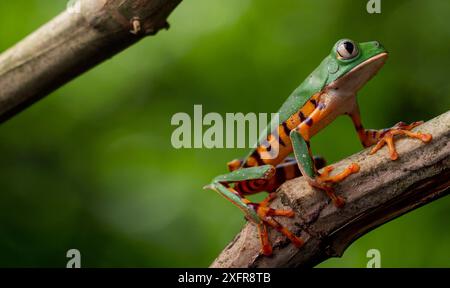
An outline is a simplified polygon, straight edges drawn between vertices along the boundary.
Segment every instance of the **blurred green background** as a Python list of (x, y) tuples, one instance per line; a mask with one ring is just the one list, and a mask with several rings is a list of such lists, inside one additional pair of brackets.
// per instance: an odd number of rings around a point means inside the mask
[[(261, 0), (184, 0), (170, 17), (171, 29), (148, 38), (65, 86), (19, 115), (0, 126), (0, 266), (48, 266), (65, 267), (67, 249), (74, 248), (81, 250), (83, 267), (189, 267), (208, 266), (245, 223), (241, 212), (214, 192), (201, 190), (214, 176), (226, 171), (225, 162), (247, 154), (245, 149), (173, 149), (170, 140), (175, 127), (170, 124), (171, 116), (178, 112), (193, 113), (193, 104), (202, 104), (204, 112), (275, 112), (287, 96), (320, 62), (329, 52), (336, 40), (346, 37), (359, 41), (378, 40), (390, 51), (390, 59), (378, 75), (358, 95), (365, 127), (376, 128), (388, 127), (399, 121), (428, 120), (450, 108), (450, 49), (449, 1), (382, 0), (382, 15), (371, 15), (366, 12), (366, 1), (334, 0), (275, 1)], [(446, 197), (395, 220), (371, 232), (353, 244), (341, 259), (330, 259), (319, 267), (365, 267), (367, 249), (380, 249), (383, 267), (450, 267), (450, 239), (449, 218), (450, 198)], [(67, 1), (55, 0), (0, 1), (0, 51), (4, 51), (64, 9)], [(362, 149), (349, 119), (341, 117), (315, 138), (312, 144), (314, 153), (323, 155), (332, 163)]]

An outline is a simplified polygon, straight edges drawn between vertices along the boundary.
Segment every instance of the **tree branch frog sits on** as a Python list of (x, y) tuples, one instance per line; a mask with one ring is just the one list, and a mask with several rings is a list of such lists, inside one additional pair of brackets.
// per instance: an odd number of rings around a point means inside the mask
[[(272, 247), (268, 239), (267, 226), (272, 227), (289, 238), (295, 246), (302, 247), (303, 240), (276, 221), (273, 216), (294, 217), (294, 212), (290, 210), (276, 210), (269, 207), (270, 203), (276, 196), (275, 192), (280, 185), (287, 180), (303, 175), (311, 186), (325, 191), (337, 207), (344, 206), (344, 199), (334, 194), (332, 184), (342, 181), (348, 176), (359, 171), (359, 166), (354, 162), (338, 174), (331, 176), (332, 166), (325, 167), (322, 173), (317, 172), (323, 162), (321, 158), (313, 159), (309, 142), (312, 137), (334, 120), (337, 116), (345, 114), (350, 116), (363, 146), (367, 147), (376, 144), (369, 154), (375, 153), (387, 143), (391, 159), (395, 160), (398, 156), (395, 148), (393, 135), (405, 135), (428, 143), (433, 137), (429, 134), (416, 133), (409, 131), (423, 122), (415, 122), (409, 125), (401, 122), (391, 128), (380, 130), (367, 130), (362, 127), (356, 96), (357, 91), (375, 75), (384, 64), (388, 56), (387, 52), (379, 42), (356, 43), (348, 38), (336, 42), (330, 53), (321, 63), (289, 97), (279, 109), (279, 121), (271, 121), (257, 145), (245, 159), (228, 162), (230, 173), (216, 177), (206, 188), (215, 190), (239, 207), (245, 214), (247, 219), (257, 225), (262, 245), (262, 254), (272, 255)], [(254, 203), (247, 199), (245, 195), (266, 191), (270, 193), (261, 203)], [(295, 159), (286, 157), (294, 151)], [(273, 157), (262, 157), (268, 154)]]

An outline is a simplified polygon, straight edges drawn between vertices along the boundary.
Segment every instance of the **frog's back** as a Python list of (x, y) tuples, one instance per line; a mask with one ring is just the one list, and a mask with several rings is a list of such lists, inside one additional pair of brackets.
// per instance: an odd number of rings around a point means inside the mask
[[(290, 131), (304, 121), (315, 108), (319, 95), (326, 83), (328, 74), (327, 65), (328, 58), (325, 58), (321, 64), (296, 88), (282, 105), (278, 111), (278, 119), (272, 119), (270, 123), (261, 135), (257, 146), (248, 155), (242, 163), (243, 167), (255, 166), (269, 164), (276, 165), (283, 161), (284, 158), (292, 152), (292, 148), (289, 135)], [(276, 152), (278, 156), (272, 155), (271, 159), (265, 159), (264, 155), (269, 155)], [(274, 147), (276, 145), (279, 147)]]

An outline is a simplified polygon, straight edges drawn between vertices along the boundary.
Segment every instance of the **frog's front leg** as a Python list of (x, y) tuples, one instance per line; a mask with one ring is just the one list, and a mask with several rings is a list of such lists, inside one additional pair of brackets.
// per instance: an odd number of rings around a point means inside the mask
[(295, 246), (300, 247), (303, 245), (303, 240), (295, 235), (291, 231), (284, 227), (271, 216), (293, 217), (296, 214), (291, 210), (283, 210), (273, 209), (269, 207), (272, 200), (276, 197), (276, 193), (270, 193), (262, 202), (258, 203), (251, 202), (243, 195), (230, 186), (230, 184), (244, 181), (259, 180), (268, 180), (275, 176), (276, 169), (271, 165), (265, 165), (256, 167), (244, 168), (235, 170), (227, 174), (216, 177), (210, 185), (205, 186), (205, 188), (211, 189), (217, 192), (229, 200), (244, 212), (249, 221), (257, 225), (260, 237), (262, 248), (262, 253), (268, 256), (272, 254), (272, 247), (269, 240), (267, 230), (267, 225), (271, 226), (291, 240)]
[(399, 157), (395, 147), (394, 135), (405, 135), (409, 137), (418, 139), (426, 143), (432, 141), (432, 136), (431, 134), (409, 131), (412, 129), (422, 124), (423, 121), (414, 122), (409, 125), (403, 122), (400, 122), (390, 128), (378, 130), (364, 129), (361, 120), (359, 109), (357, 105), (349, 115), (352, 120), (361, 142), (364, 147), (368, 147), (376, 144), (370, 152), (371, 155), (375, 153), (379, 150), (385, 145), (387, 145), (389, 150), (391, 160), (395, 160)]
[(333, 176), (329, 175), (333, 168), (333, 166), (329, 166), (325, 167), (322, 173), (318, 172), (313, 159), (310, 147), (309, 138), (311, 127), (313, 127), (314, 123), (319, 123), (326, 115), (327, 111), (325, 111), (326, 108), (321, 102), (316, 109), (312, 112), (310, 116), (297, 127), (291, 131), (290, 136), (295, 157), (302, 173), (306, 178), (310, 185), (325, 191), (337, 207), (342, 207), (345, 202), (343, 198), (335, 195), (333, 187), (329, 184), (340, 182), (350, 175), (359, 171), (359, 164), (353, 163), (344, 169), (345, 170), (338, 174)]

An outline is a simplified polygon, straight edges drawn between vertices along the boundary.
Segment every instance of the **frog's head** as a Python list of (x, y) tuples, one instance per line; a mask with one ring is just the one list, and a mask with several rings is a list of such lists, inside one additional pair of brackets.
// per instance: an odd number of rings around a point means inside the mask
[(332, 49), (327, 61), (328, 75), (327, 85), (331, 88), (342, 88), (354, 92), (358, 90), (378, 72), (385, 62), (388, 56), (387, 52), (381, 44), (377, 41), (358, 43), (348, 39), (342, 39), (337, 42)]

